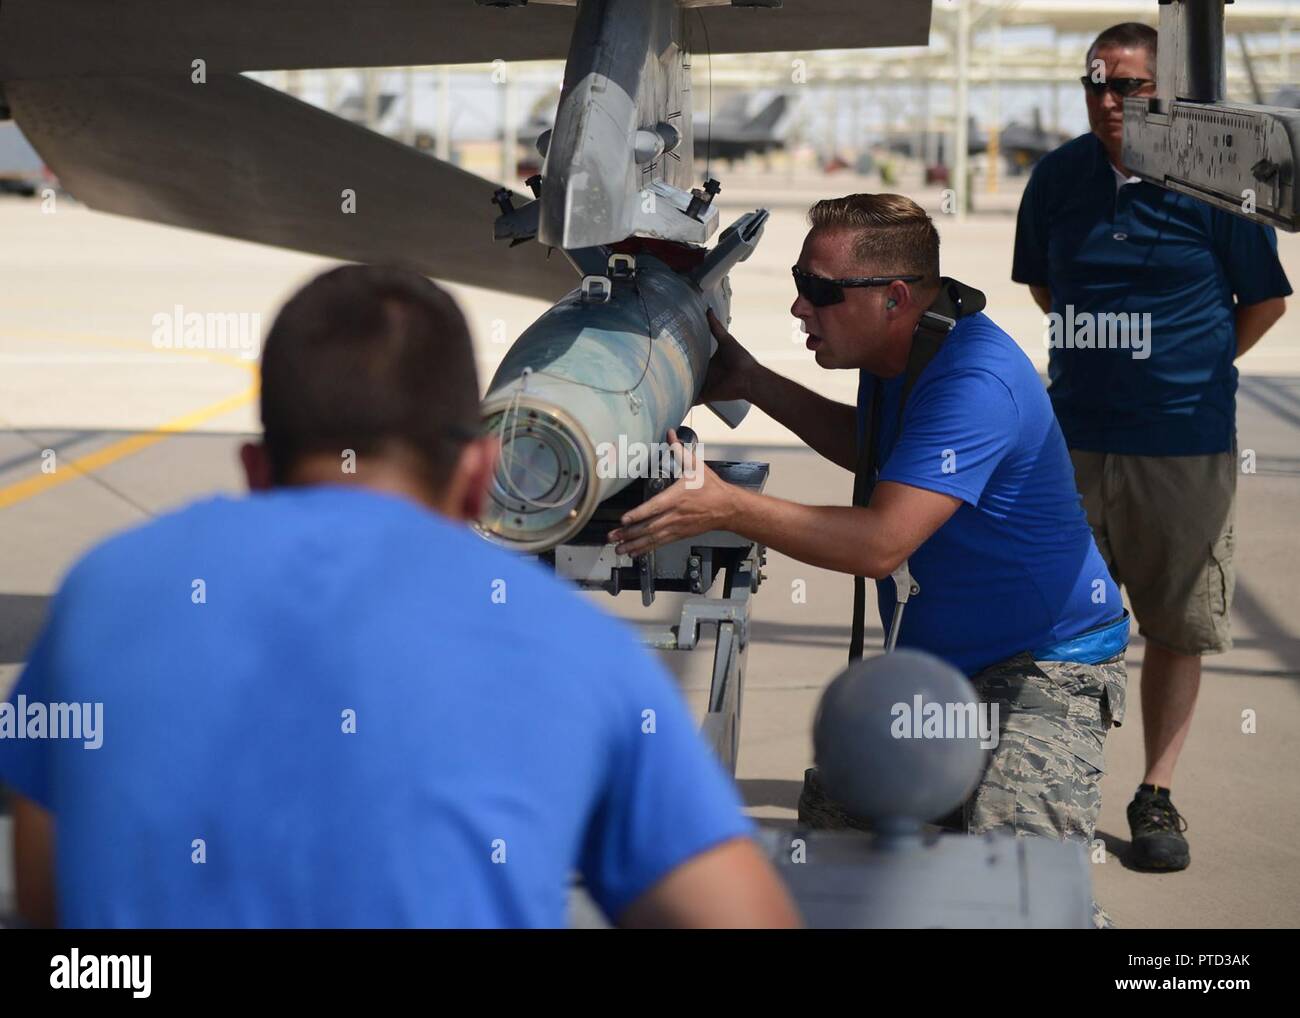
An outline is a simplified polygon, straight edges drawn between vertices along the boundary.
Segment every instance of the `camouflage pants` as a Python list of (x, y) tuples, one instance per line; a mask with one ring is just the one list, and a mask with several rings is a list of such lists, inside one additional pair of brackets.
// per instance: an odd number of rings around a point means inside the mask
[(946, 819), (942, 826), (975, 834), (997, 831), (1023, 836), (1034, 835), (1091, 843), (1100, 809), (1099, 781), (1104, 770), (1103, 746), (1108, 729), (1123, 722), (1126, 674), (1123, 654), (1098, 664), (1037, 661), (1026, 652), (986, 668), (971, 678), (980, 701), (998, 704), (999, 739), (979, 784), (958, 812)]

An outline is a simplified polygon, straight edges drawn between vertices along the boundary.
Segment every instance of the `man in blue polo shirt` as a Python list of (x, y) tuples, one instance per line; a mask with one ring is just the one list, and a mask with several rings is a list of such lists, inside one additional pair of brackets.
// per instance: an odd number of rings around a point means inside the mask
[(1184, 821), (1169, 799), (1175, 765), (1188, 734), (1200, 682), (1201, 656), (1230, 648), (1229, 618), (1234, 584), (1235, 422), (1236, 358), (1245, 353), (1281, 317), (1290, 286), (1279, 262), (1274, 231), (1130, 176), (1122, 161), (1123, 97), (1154, 94), (1158, 34), (1147, 26), (1128, 22), (1102, 32), (1088, 52), (1084, 83), (1091, 130), (1043, 158), (1027, 185), (1020, 206), (1012, 277), (1028, 286), (1048, 318), (1050, 396), (1070, 451), (1090, 524), (1114, 578), (1124, 586), (1146, 644), (1140, 681), (1147, 770), (1127, 812), (1132, 830), (1130, 862), (1140, 869), (1179, 870), (1190, 863)]
[[(1066, 447), (1040, 380), (1017, 344), (981, 312), (983, 295), (939, 274), (939, 237), (926, 212), (904, 196), (860, 194), (816, 203), (794, 276), (799, 295), (791, 310), (808, 331), (808, 344), (821, 368), (859, 370), (862, 386), (858, 407), (834, 402), (763, 367), (714, 321), (719, 346), (701, 399), (748, 399), (788, 427), (817, 452), (874, 485), (874, 492), (846, 507), (814, 507), (744, 491), (722, 482), (704, 466), (627, 515), (610, 537), (630, 554), (722, 526), (812, 565), (877, 580), (882, 622), (888, 629), (897, 597), (891, 575), (906, 559), (920, 590), (903, 615), (897, 644), (934, 652), (969, 675), (982, 701), (999, 705), (999, 740), (982, 780), (964, 807), (960, 824), (972, 834), (995, 830), (1088, 842), (1095, 832), (1105, 733), (1123, 717), (1128, 621), (1079, 503)], [(856, 823), (826, 797), (814, 768), (806, 775), (799, 819), (817, 827)], [(934, 312), (960, 319), (919, 374), (909, 363)], [(881, 393), (875, 471), (862, 468), (875, 392)]]
[[(11, 702), (22, 732), (0, 726), (0, 776), (14, 791), (18, 904), (29, 921), (76, 927), (218, 927), (561, 926), (571, 874), (578, 871), (609, 918), (623, 925), (789, 925), (797, 918), (774, 872), (750, 840), (734, 787), (705, 748), (673, 682), (620, 624), (602, 615), (538, 566), (493, 547), (462, 524), (478, 515), (495, 460), (496, 442), (479, 437), (475, 358), (464, 320), (449, 295), (414, 273), (350, 265), (319, 276), (285, 305), (268, 337), (262, 366), (265, 443), (245, 445), (243, 457), (253, 496), (204, 500), (113, 538), (87, 555), (64, 581)], [(96, 739), (34, 738), (35, 707), (97, 705)]]

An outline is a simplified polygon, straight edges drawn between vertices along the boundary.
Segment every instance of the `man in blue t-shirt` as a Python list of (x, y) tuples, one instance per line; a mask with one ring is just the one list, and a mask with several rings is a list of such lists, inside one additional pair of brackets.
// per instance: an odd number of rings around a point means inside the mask
[(1179, 871), (1190, 863), (1184, 821), (1169, 799), (1175, 764), (1189, 732), (1200, 682), (1202, 655), (1230, 649), (1236, 460), (1234, 363), (1280, 318), (1291, 289), (1278, 258), (1275, 231), (1131, 176), (1122, 161), (1123, 97), (1154, 95), (1158, 33), (1142, 24), (1124, 23), (1102, 32), (1088, 52), (1084, 83), (1091, 130), (1043, 158), (1026, 187), (1019, 211), (1012, 278), (1028, 285), (1048, 319), (1050, 397), (1066, 437), (1090, 524), (1114, 578), (1124, 586), (1145, 643), (1141, 679), (1146, 771), (1128, 810), (1132, 834), (1129, 861), (1138, 868)]
[[(622, 925), (789, 925), (797, 920), (786, 892), (753, 843), (734, 788), (702, 743), (671, 677), (624, 630), (536, 565), (489, 545), (461, 523), (477, 516), (494, 466), (495, 442), (478, 437), (478, 390), (471, 338), (452, 298), (422, 277), (396, 270), (347, 265), (315, 279), (285, 305), (267, 339), (262, 366), (264, 443), (245, 445), (242, 455), (253, 496), (204, 500), (111, 539), (89, 553), (68, 575), (0, 723), (0, 778), (13, 789), (18, 904), (28, 921), (74, 927), (215, 927), (564, 926), (570, 878), (576, 871), (609, 917)], [(73, 731), (54, 717), (89, 722)]]
[[(799, 295), (793, 306), (820, 367), (860, 371), (862, 394), (857, 407), (834, 402), (763, 367), (714, 320), (719, 347), (700, 399), (749, 399), (834, 463), (876, 482), (872, 494), (851, 507), (812, 507), (731, 487), (697, 463), (684, 479), (627, 515), (611, 536), (629, 554), (714, 528), (727, 528), (807, 563), (877, 580), (882, 622), (888, 629), (897, 597), (891, 575), (905, 560), (920, 589), (901, 618), (898, 645), (932, 651), (968, 674), (983, 700), (999, 705), (1000, 733), (987, 770), (962, 812), (964, 829), (1091, 840), (1098, 811), (1103, 742), (1110, 725), (1122, 721), (1127, 620), (1117, 591), (1088, 529), (1059, 427), (1033, 366), (1010, 337), (979, 311), (984, 296), (939, 275), (939, 236), (925, 210), (903, 196), (860, 194), (817, 203), (794, 274)], [(924, 316), (941, 308), (958, 322), (920, 374), (908, 368)], [(806, 775), (799, 818), (818, 826), (855, 822), (826, 798), (814, 769)], [(862, 466), (874, 391), (880, 392), (875, 478)]]

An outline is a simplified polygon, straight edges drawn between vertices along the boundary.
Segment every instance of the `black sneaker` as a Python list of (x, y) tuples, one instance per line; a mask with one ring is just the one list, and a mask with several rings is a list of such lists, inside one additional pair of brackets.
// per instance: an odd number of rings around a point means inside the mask
[(1128, 860), (1135, 868), (1160, 871), (1175, 871), (1184, 869), (1189, 865), (1190, 855), (1188, 843), (1183, 834), (1188, 825), (1166, 794), (1139, 790), (1126, 810), (1133, 838)]
[(856, 829), (862, 831), (871, 831), (870, 825), (847, 812), (841, 805), (829, 797), (821, 783), (819, 773), (816, 768), (808, 768), (805, 773), (804, 783), (798, 802), (798, 821), (801, 826), (812, 829), (831, 830)]

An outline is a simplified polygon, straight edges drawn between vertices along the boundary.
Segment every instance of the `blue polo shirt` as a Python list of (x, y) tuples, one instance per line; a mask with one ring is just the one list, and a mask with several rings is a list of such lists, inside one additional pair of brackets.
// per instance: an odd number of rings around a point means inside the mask
[[(904, 375), (883, 381), (879, 479), (956, 496), (963, 504), (909, 559), (909, 568), (921, 591), (905, 609), (898, 644), (933, 652), (970, 675), (991, 664), (1068, 639), (1123, 615), (1121, 596), (1095, 544), (1083, 510), (1067, 448), (1038, 374), (1016, 342), (981, 312), (961, 319), (915, 384), (904, 409), (901, 437), (898, 432), (898, 408)], [(875, 377), (861, 373), (858, 404), (860, 434), (865, 434)], [(894, 582), (888, 579), (877, 583), (881, 621), (887, 631), (895, 606)]]
[[(1151, 456), (1212, 454), (1231, 450), (1235, 433), (1236, 351), (1235, 301), (1246, 306), (1293, 292), (1278, 259), (1275, 230), (1239, 218), (1196, 199), (1143, 182), (1117, 187), (1117, 178), (1100, 140), (1090, 132), (1065, 144), (1039, 161), (1022, 196), (1017, 226), (1012, 277), (1015, 282), (1050, 287), (1055, 328), (1049, 355), (1049, 394), (1071, 449)], [(1104, 327), (1113, 337), (1118, 314), (1126, 326), (1143, 329), (1149, 342), (1145, 358), (1131, 345), (1096, 346), (1102, 315), (1112, 316)], [(1086, 344), (1071, 349), (1067, 335)]]
[(336, 485), (203, 501), (110, 540), (86, 556), (65, 579), (14, 695), (29, 703), (102, 703), (102, 741), (0, 738), (0, 779), (53, 813), (57, 829), (56, 880), (60, 923), (71, 927), (217, 927), (563, 926), (570, 874), (580, 871), (593, 895), (613, 918), (678, 864), (750, 829), (733, 787), (704, 745), (673, 681), (629, 633), (542, 569), (401, 498)]

